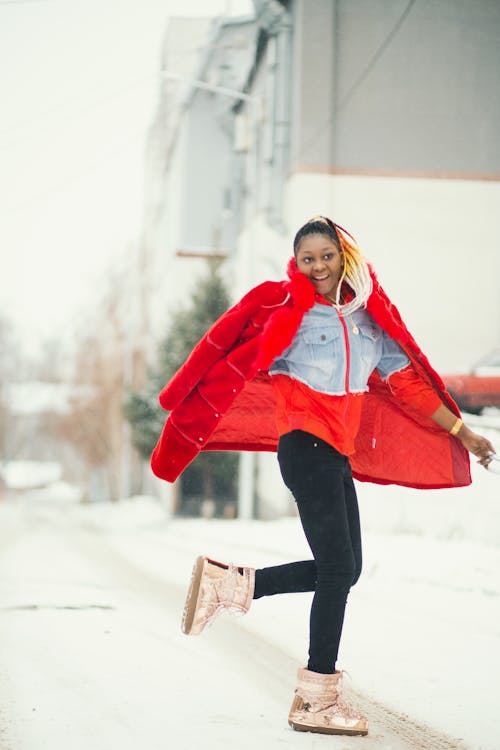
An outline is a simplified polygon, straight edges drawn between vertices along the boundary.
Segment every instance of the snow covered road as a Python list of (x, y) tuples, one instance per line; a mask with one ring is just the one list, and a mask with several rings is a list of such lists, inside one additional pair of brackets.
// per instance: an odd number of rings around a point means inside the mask
[[(274, 720), (280, 709), (280, 675), (275, 667), (266, 668), (272, 649), (232, 625), (223, 626), (215, 637), (220, 651), (179, 635), (179, 616), (183, 595), (180, 589), (136, 568), (112, 550), (98, 533), (75, 523), (75, 517), (31, 510), (16, 520), (16, 528), (2, 544), (1, 572), (4, 594), (0, 637), (2, 645), (1, 711), (2, 750), (38, 750), (63, 746), (73, 749), (191, 748), (205, 738), (205, 747), (233, 746), (235, 731), (242, 737), (241, 748), (254, 747), (257, 738), (279, 739), (281, 724)], [(262, 670), (264, 666), (266, 686), (270, 693), (262, 692)], [(255, 711), (260, 718), (257, 726), (253, 726)]]
[[(441, 650), (450, 626), (457, 628), (453, 601), (443, 614), (438, 605), (444, 593), (424, 581), (415, 582), (404, 608), (396, 601), (399, 591), (396, 578), (379, 580), (375, 570), (367, 569), (368, 586), (352, 596), (343, 650), (361, 706), (372, 721), (368, 738), (329, 737), (292, 732), (286, 722), (296, 671), (304, 657), (308, 605), (303, 595), (262, 599), (246, 618), (221, 620), (201, 638), (187, 638), (180, 633), (179, 622), (193, 555), (205, 551), (231, 556), (238, 562), (257, 564), (282, 562), (293, 548), (293, 560), (307, 554), (293, 518), (271, 523), (168, 521), (157, 506), (122, 504), (110, 509), (21, 502), (0, 505), (0, 582), (2, 593), (0, 621), (0, 750), (56, 750), (61, 746), (75, 750), (186, 749), (202, 745), (204, 750), (290, 747), (380, 750), (473, 750), (499, 750), (500, 741), (494, 704), (476, 697), (475, 671), (457, 683), (454, 673), (441, 674), (442, 664), (429, 677), (433, 638)], [(475, 647), (490, 652), (489, 670), (500, 671), (498, 627), (493, 610), (481, 609), (476, 613), (485, 629)], [(401, 681), (408, 661), (417, 675), (414, 688)], [(411, 546), (413, 539), (401, 537), (384, 546), (389, 557), (397, 544)], [(472, 712), (469, 721), (456, 722), (450, 703), (463, 715), (462, 705)], [(416, 633), (409, 629), (422, 606), (435, 614), (417, 621)], [(457, 675), (463, 674), (471, 655), (460, 651)], [(471, 741), (477, 721), (476, 703), (483, 706), (477, 742)], [(418, 695), (426, 675), (438, 690)], [(471, 612), (462, 612), (466, 624), (478, 627)], [(498, 563), (500, 553), (493, 552), (488, 567)], [(461, 612), (463, 601), (457, 592), (456, 610)], [(497, 608), (496, 594), (484, 600)], [(404, 631), (404, 637), (396, 638), (392, 627)], [(380, 658), (372, 653), (386, 643)], [(391, 691), (402, 694), (401, 707)], [(373, 677), (360, 683), (362, 672)]]

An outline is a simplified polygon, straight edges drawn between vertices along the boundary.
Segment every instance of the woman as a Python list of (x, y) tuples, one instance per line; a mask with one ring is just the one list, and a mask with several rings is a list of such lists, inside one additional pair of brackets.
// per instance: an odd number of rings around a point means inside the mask
[(155, 474), (172, 482), (201, 449), (276, 450), (283, 480), (294, 496), (313, 559), (257, 570), (229, 565), (201, 556), (195, 563), (181, 626), (185, 634), (196, 635), (224, 609), (246, 612), (254, 598), (288, 592), (314, 591), (310, 619), (309, 661), (300, 671), (289, 718), (290, 726), (300, 731), (356, 735), (368, 733), (367, 721), (340, 698), (342, 673), (335, 668), (348, 592), (361, 573), (361, 535), (354, 479), (426, 488), (463, 486), (470, 483), (468, 450), (487, 468), (494, 452), (490, 441), (472, 432), (460, 419), (459, 411), (384, 292), (350, 234), (327, 218), (317, 215), (297, 231), (287, 282), (265, 282), (251, 291), (216, 322), (192, 352), (191, 356), (160, 394), (160, 404), (171, 413), (151, 459)]

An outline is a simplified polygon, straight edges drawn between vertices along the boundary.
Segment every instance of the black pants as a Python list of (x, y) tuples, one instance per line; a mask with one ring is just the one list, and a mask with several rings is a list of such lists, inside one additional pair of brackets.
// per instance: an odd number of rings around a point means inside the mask
[(282, 593), (315, 591), (310, 616), (310, 636), (308, 670), (332, 674), (335, 670), (347, 598), (350, 588), (360, 577), (362, 561), (360, 526), (357, 498), (348, 459), (322, 440), (306, 432), (295, 430), (281, 437), (278, 449), (278, 458), (283, 480), (295, 497), (302, 525), (314, 559), (256, 570), (256, 582), (254, 598)]

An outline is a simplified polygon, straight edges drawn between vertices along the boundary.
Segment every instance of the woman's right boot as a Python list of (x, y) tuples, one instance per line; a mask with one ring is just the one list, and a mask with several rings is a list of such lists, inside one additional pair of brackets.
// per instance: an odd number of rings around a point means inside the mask
[(204, 556), (196, 558), (182, 618), (182, 631), (188, 635), (199, 635), (207, 625), (211, 624), (221, 611), (226, 610), (232, 613), (245, 614), (250, 607), (253, 598), (255, 583), (255, 569), (247, 567), (238, 567), (221, 563)]
[(294, 699), (291, 707), (288, 722), (294, 730), (330, 734), (364, 735), (368, 733), (368, 720), (359, 714), (340, 697), (341, 685), (343, 674), (339, 672), (332, 674), (316, 673), (301, 667), (298, 671), (298, 681)]

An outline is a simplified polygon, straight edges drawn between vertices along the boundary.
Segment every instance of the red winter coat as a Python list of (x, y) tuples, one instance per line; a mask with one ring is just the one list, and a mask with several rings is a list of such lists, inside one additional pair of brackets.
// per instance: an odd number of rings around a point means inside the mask
[[(173, 482), (201, 450), (235, 450), (276, 451), (278, 439), (275, 417), (274, 393), (267, 367), (291, 343), (305, 312), (314, 305), (315, 289), (307, 277), (298, 271), (293, 257), (288, 267), (289, 281), (266, 282), (254, 288), (216, 322), (195, 347), (189, 358), (160, 393), (159, 400), (164, 409), (171, 412), (152, 455), (151, 466), (157, 477)], [(459, 441), (426, 417), (421, 416), (394, 396), (375, 370), (369, 378), (369, 392), (364, 394), (361, 424), (350, 461), (355, 479), (383, 484), (393, 483), (419, 488), (441, 488), (467, 485), (471, 483), (468, 453)], [(366, 307), (372, 317), (404, 350), (419, 374), (439, 395), (446, 406), (459, 416), (458, 408), (447, 392), (440, 377), (433, 369), (404, 324), (398, 311), (388, 298), (370, 268), (374, 287)]]

